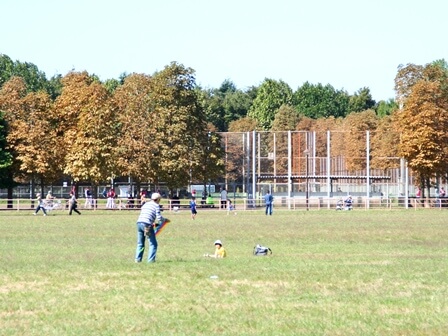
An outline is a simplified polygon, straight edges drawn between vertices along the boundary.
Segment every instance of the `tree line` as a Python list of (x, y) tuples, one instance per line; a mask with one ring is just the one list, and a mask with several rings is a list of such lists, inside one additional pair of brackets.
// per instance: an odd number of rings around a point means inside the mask
[[(65, 75), (56, 75), (49, 79), (34, 64), (12, 61), (7, 55), (0, 55), (0, 187), (11, 189), (17, 183), (35, 181), (41, 185), (54, 183), (67, 175), (75, 184), (82, 181), (96, 185), (116, 176), (129, 176), (137, 184), (149, 181), (155, 184), (164, 181), (170, 189), (186, 185), (191, 181), (203, 183), (221, 177), (232, 163), (224, 158), (224, 150), (219, 132), (274, 131), (300, 130), (321, 132), (329, 130), (344, 134), (339, 141), (335, 155), (345, 156), (349, 170), (363, 169), (365, 153), (364, 130), (372, 131), (371, 165), (386, 170), (397, 163), (390, 158), (404, 157), (417, 176), (422, 187), (429, 187), (434, 177), (446, 177), (446, 124), (448, 120), (448, 67), (444, 59), (423, 65), (399, 65), (395, 79), (396, 100), (375, 102), (366, 86), (353, 94), (334, 88), (330, 85), (305, 83), (294, 91), (285, 82), (266, 78), (260, 85), (240, 90), (229, 80), (225, 80), (219, 88), (202, 88), (196, 84), (195, 70), (174, 62), (154, 74), (122, 74), (119, 79), (110, 79), (103, 82), (94, 74), (72, 71)], [(318, 154), (324, 154), (327, 149), (323, 145), (316, 149)]]

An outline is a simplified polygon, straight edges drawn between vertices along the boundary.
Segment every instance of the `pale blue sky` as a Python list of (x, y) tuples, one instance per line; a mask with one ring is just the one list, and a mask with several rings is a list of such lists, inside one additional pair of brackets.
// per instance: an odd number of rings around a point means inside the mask
[(174, 61), (196, 70), (196, 83), (204, 87), (218, 88), (225, 79), (230, 79), (241, 89), (260, 84), (266, 78), (286, 81), (294, 91), (305, 82), (328, 84), (352, 94), (362, 87), (369, 87), (373, 97), (377, 101), (394, 97), (394, 80), (399, 64), (415, 63), (423, 65), (442, 58), (448, 60), (447, 22), (448, 0), (410, 0), (308, 0), (238, 0), (217, 1), (209, 0), (130, 0), (126, 1), (104, 0), (0, 0), (0, 52), (16, 60), (35, 63), (49, 78), (55, 74), (65, 74), (72, 69), (96, 74), (102, 79), (117, 78), (123, 72), (153, 73)]

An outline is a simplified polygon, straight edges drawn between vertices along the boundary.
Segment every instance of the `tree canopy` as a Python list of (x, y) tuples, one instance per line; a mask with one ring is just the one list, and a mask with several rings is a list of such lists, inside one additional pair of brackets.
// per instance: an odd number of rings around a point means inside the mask
[(257, 94), (249, 111), (248, 116), (256, 120), (261, 128), (265, 130), (270, 129), (277, 113), (279, 108), (283, 105), (291, 105), (292, 101), (292, 91), (286, 82), (269, 79), (265, 79), (257, 91)]
[[(170, 188), (184, 186), (193, 181), (204, 183), (215, 178), (221, 178), (225, 169), (236, 181), (241, 171), (237, 165), (244, 165), (244, 149), (238, 145), (250, 130), (284, 132), (290, 130), (314, 132), (320, 146), (314, 149), (317, 156), (326, 156), (326, 130), (332, 130), (331, 156), (346, 157), (347, 169), (356, 170), (365, 169), (365, 130), (371, 131), (371, 165), (385, 170), (396, 164), (398, 155), (406, 158), (412, 170), (418, 174), (420, 183), (429, 187), (429, 180), (439, 176), (447, 177), (447, 156), (448, 64), (442, 59), (423, 65), (408, 64), (399, 66), (395, 80), (396, 98), (376, 103), (367, 86), (351, 95), (330, 85), (305, 83), (294, 92), (283, 80), (265, 79), (260, 85), (241, 90), (228, 78), (216, 89), (202, 89), (196, 85), (195, 70), (174, 62), (152, 74), (123, 74), (117, 79), (109, 79), (103, 82), (94, 74), (72, 71), (65, 75), (55, 75), (49, 80), (33, 63), (13, 61), (6, 55), (0, 55), (0, 169), (8, 182), (36, 179), (52, 183), (66, 174), (76, 183), (83, 181), (97, 184), (116, 176), (128, 176), (138, 183), (148, 182), (155, 183), (166, 182)], [(263, 155), (270, 153), (273, 139), (266, 135), (261, 142)], [(284, 152), (286, 139), (277, 138), (278, 153)], [(300, 147), (304, 137), (293, 138), (293, 145)], [(235, 137), (221, 135), (225, 131), (236, 132)], [(47, 151), (55, 146), (57, 150)]]

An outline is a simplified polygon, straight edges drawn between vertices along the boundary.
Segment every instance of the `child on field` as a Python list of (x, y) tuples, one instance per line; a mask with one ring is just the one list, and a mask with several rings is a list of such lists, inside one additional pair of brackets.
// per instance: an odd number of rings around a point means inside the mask
[(225, 258), (227, 255), (226, 251), (223, 246), (221, 240), (216, 240), (214, 244), (215, 246), (215, 253), (212, 255), (208, 254), (204, 254), (204, 257), (219, 258)]
[(196, 208), (196, 204), (195, 197), (192, 197), (190, 203), (191, 214), (191, 218), (194, 220), (196, 216), (197, 212)]
[(234, 212), (234, 215), (237, 215), (237, 213), (235, 209), (235, 207), (230, 199), (228, 201), (227, 215), (231, 214), (230, 213), (230, 212)]

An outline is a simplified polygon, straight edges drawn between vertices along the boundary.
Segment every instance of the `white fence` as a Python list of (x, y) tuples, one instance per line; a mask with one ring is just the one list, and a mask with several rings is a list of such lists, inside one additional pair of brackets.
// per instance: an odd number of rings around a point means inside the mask
[[(414, 198), (408, 198), (408, 205), (405, 204), (406, 199), (402, 197), (388, 198), (378, 197), (366, 198), (368, 197), (354, 196), (352, 210), (373, 210), (412, 209), (416, 210), (421, 209), (448, 209), (448, 198), (430, 198), (426, 199)], [(275, 196), (273, 206), (274, 210), (304, 211), (329, 210), (336, 210), (338, 203), (342, 198), (310, 197), (297, 197)], [(108, 207), (107, 200), (103, 199), (78, 199), (78, 209), (91, 211), (106, 210), (126, 211), (139, 210), (140, 208), (139, 200), (132, 200), (118, 198), (114, 200), (112, 207)], [(5, 199), (0, 201), (0, 211), (30, 211), (35, 209), (37, 205), (36, 200), (24, 199), (15, 199), (7, 200)], [(242, 198), (231, 199), (236, 211), (251, 211), (265, 209), (264, 200), (261, 198), (254, 199)], [(163, 210), (170, 211), (189, 211), (189, 199), (171, 200), (163, 199), (161, 203)], [(214, 211), (227, 211), (227, 205), (221, 205), (220, 199), (215, 198), (213, 204), (201, 204), (201, 201), (197, 202), (197, 208), (200, 209)], [(51, 207), (51, 204), (45, 204), (45, 208), (58, 212), (63, 212), (68, 211), (69, 207), (66, 199), (52, 201), (58, 206)]]

